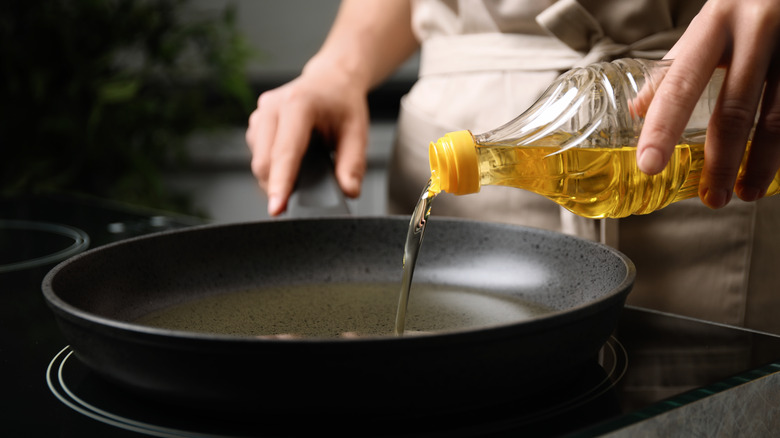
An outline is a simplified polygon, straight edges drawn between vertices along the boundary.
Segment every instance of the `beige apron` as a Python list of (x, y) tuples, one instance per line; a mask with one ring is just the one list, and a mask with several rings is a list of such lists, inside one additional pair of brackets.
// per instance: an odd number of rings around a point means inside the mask
[[(403, 100), (398, 122), (398, 132), (391, 164), (388, 212), (408, 215), (430, 174), (427, 156), (427, 143), (452, 130), (469, 129), (478, 134), (499, 126), (523, 112), (560, 72), (582, 64), (619, 57), (661, 57), (683, 31), (662, 22), (668, 21), (656, 2), (644, 5), (655, 9), (643, 15), (650, 29), (644, 32), (631, 28), (637, 36), (627, 39), (604, 31), (611, 26), (602, 26), (615, 4), (620, 5), (621, 19), (630, 20), (627, 0), (596, 2), (602, 9), (584, 9), (585, 1), (564, 0), (540, 9), (537, 2), (505, 1), (499, 2), (417, 0), (415, 4), (413, 24), (422, 42), (420, 80)], [(458, 197), (444, 194), (433, 205), (433, 215), (465, 217), (551, 229), (606, 242), (626, 253), (637, 265), (638, 277), (628, 303), (710, 320), (780, 333), (780, 319), (773, 316), (780, 308), (780, 289), (775, 284), (775, 269), (780, 251), (780, 234), (771, 228), (780, 222), (780, 196), (753, 203), (734, 201), (722, 210), (710, 211), (696, 199), (681, 202), (649, 215), (609, 221), (592, 221), (575, 216), (543, 197), (517, 189), (485, 186), (479, 194)], [(503, 33), (507, 25), (494, 17), (513, 8), (520, 18), (515, 20), (524, 33)], [(523, 18), (529, 16), (536, 17), (536, 29)], [(693, 13), (684, 11), (688, 20)]]

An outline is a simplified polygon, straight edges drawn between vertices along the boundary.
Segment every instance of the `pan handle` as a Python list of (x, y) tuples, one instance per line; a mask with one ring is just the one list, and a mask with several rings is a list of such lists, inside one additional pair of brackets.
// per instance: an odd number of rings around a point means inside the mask
[(303, 218), (337, 216), (350, 215), (346, 199), (335, 178), (334, 166), (331, 154), (331, 149), (323, 137), (318, 132), (313, 132), (309, 146), (303, 158), (294, 190), (289, 201), (286, 216), (293, 218)]

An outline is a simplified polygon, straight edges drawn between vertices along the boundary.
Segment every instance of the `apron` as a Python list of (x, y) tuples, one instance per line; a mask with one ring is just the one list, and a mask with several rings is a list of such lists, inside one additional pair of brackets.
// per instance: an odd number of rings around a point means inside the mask
[[(417, 1), (413, 21), (422, 37), (419, 80), (401, 102), (398, 129), (390, 165), (388, 213), (409, 215), (430, 175), (427, 152), (429, 142), (452, 130), (471, 129), (474, 134), (492, 130), (522, 113), (561, 72), (576, 66), (622, 57), (660, 58), (680, 35), (682, 28), (656, 29), (633, 41), (621, 41), (620, 35), (609, 35), (601, 25), (607, 12), (586, 10), (575, 0), (565, 0), (547, 6), (534, 17), (539, 29), (520, 34), (500, 32), (492, 17), (498, 15), (475, 8), (505, 7), (531, 8), (530, 2)], [(780, 288), (774, 286), (774, 267), (780, 255), (780, 234), (771, 229), (780, 222), (780, 195), (749, 204), (735, 199), (724, 209), (711, 211), (697, 199), (682, 201), (650, 215), (599, 221), (578, 217), (539, 195), (513, 188), (488, 186), (472, 196), (440, 195), (431, 209), (434, 216), (455, 216), (549, 229), (603, 242), (621, 250), (637, 264), (637, 280), (627, 303), (727, 324), (780, 333), (780, 318), (772, 317), (780, 308)], [(427, 13), (446, 23), (422, 23), (418, 15)], [(643, 16), (652, 23), (653, 13)]]

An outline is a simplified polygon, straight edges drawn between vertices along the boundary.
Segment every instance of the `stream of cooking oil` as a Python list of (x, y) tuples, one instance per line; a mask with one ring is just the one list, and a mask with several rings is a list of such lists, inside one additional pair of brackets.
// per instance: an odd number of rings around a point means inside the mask
[[(422, 192), (410, 220), (404, 249), (402, 282), (399, 295), (396, 283), (329, 283), (295, 284), (218, 293), (154, 311), (136, 320), (138, 324), (175, 330), (277, 339), (298, 338), (332, 338), (389, 335), (388, 328), (392, 322), (392, 308), (396, 308), (394, 335), (411, 335), (516, 322), (550, 312), (550, 308), (534, 303), (522, 297), (463, 286), (420, 284), (415, 288), (415, 305), (408, 316), (407, 311), (414, 271), (433, 201), (439, 192), (438, 180), (432, 178)], [(407, 330), (407, 316), (412, 322)]]
[(432, 203), (438, 193), (436, 190), (432, 190), (433, 180), (429, 180), (422, 192), (418, 200), (410, 221), (404, 248), (403, 265), (403, 273), (395, 324), (395, 335), (403, 335), (405, 328), (406, 316), (411, 287), (412, 280), (417, 258), (422, 244), (424, 234)]

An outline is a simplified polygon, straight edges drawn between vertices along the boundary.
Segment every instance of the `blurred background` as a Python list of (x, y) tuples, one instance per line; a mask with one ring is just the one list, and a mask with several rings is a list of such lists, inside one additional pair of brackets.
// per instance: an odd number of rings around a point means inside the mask
[[(261, 92), (292, 80), (323, 42), (338, 9), (338, 0), (153, 0), (10, 0), (0, 4), (0, 55), (2, 59), (0, 93), (0, 142), (4, 156), (0, 162), (0, 195), (6, 197), (57, 192), (77, 193), (172, 212), (200, 216), (219, 223), (266, 219), (266, 200), (249, 170), (249, 154), (244, 138), (246, 122)], [(349, 203), (354, 215), (384, 214), (386, 164), (393, 137), (399, 98), (410, 88), (418, 71), (415, 57), (369, 96), (372, 117), (367, 174), (362, 197)]]

